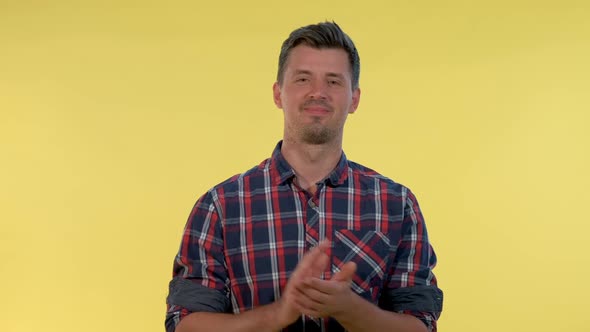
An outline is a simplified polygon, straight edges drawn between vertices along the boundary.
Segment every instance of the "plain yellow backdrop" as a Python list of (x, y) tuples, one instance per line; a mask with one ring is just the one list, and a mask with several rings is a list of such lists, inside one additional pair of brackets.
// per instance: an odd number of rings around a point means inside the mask
[(590, 3), (586, 1), (321, 1), (299, 2), (261, 1), (0, 1), (0, 330), (6, 332), (50, 331), (163, 331), (165, 300), (173, 260), (188, 213), (196, 199), (211, 186), (266, 159), (282, 135), (282, 114), (272, 103), (271, 86), (274, 81), (280, 44), (294, 28), (328, 19), (337, 21), (354, 39), (361, 55), (361, 103), (357, 113), (349, 117), (343, 146), (348, 156), (412, 188), (419, 200), (440, 262), (435, 271), (446, 297), (438, 331), (537, 331), (589, 331), (588, 245), (590, 189)]

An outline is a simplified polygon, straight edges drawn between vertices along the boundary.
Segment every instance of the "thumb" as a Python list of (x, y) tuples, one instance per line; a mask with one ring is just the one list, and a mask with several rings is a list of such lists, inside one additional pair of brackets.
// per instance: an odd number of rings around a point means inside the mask
[(322, 239), (314, 249), (316, 251), (311, 264), (311, 270), (312, 276), (317, 278), (321, 277), (322, 273), (326, 271), (326, 270), (329, 265), (329, 256), (325, 253), (330, 249), (331, 243), (326, 239)]
[(298, 264), (293, 274), (295, 276), (305, 277), (310, 275), (319, 277), (324, 271), (328, 265), (329, 259), (325, 252), (330, 246), (330, 242), (326, 240), (322, 240), (317, 246), (313, 248), (304, 255), (302, 259)]
[(322, 253), (319, 253), (315, 260), (312, 264), (311, 269), (312, 276), (315, 277), (320, 278), (322, 274), (326, 271), (328, 266), (329, 266), (329, 258), (324, 252), (320, 252)]
[(342, 281), (351, 280), (352, 278), (355, 274), (357, 267), (356, 263), (349, 261), (342, 266), (340, 271), (335, 274), (332, 278), (332, 280), (337, 281)]
[(330, 248), (331, 244), (329, 240), (326, 239), (322, 239), (317, 246), (321, 252), (325, 252)]

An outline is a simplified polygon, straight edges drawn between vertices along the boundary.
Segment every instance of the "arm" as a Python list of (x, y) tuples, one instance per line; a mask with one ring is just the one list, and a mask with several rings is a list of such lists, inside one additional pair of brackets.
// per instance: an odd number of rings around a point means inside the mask
[[(277, 318), (281, 310), (279, 302), (275, 303), (257, 308), (238, 315), (217, 313), (200, 312), (192, 313), (185, 317), (176, 328), (176, 332), (195, 332), (218, 331), (249, 332), (276, 332), (289, 324), (280, 323)], [(334, 316), (349, 332), (397, 331), (420, 332), (427, 332), (426, 326), (414, 316), (385, 311), (358, 296), (349, 289), (351, 293), (351, 301), (347, 303), (352, 309), (348, 313)]]
[(417, 332), (436, 331), (436, 321), (442, 309), (442, 293), (436, 286), (436, 280), (431, 270), (436, 265), (436, 258), (429, 243), (424, 222), (415, 197), (408, 191), (404, 191), (404, 216), (401, 229), (401, 237), (385, 287), (377, 306), (363, 299), (350, 289), (350, 285), (357, 266), (351, 262), (344, 264), (341, 271), (328, 281), (315, 278), (307, 279), (299, 290), (297, 301), (301, 311), (307, 315), (319, 317), (333, 317), (350, 332), (373, 331), (392, 331)]
[(328, 264), (327, 257), (320, 255), (327, 247), (329, 243), (322, 243), (304, 256), (289, 279), (282, 297), (278, 302), (250, 310), (237, 315), (229, 313), (231, 309), (229, 299), (229, 279), (223, 251), (223, 241), (220, 217), (210, 194), (202, 197), (195, 205), (185, 228), (180, 249), (174, 264), (174, 277), (170, 284), (170, 291), (167, 299), (168, 309), (166, 320), (166, 328), (168, 332), (230, 331), (241, 332), (277, 331), (289, 325), (299, 318), (301, 314), (295, 307), (292, 300), (293, 287), (305, 277), (321, 275)]
[(397, 313), (384, 310), (360, 297), (356, 293), (352, 292), (350, 306), (355, 309), (350, 311), (345, 315), (340, 315), (333, 317), (350, 332), (390, 331), (421, 332), (428, 332), (427, 327), (418, 319), (411, 315)]
[(274, 303), (264, 306), (242, 313), (238, 315), (222, 313), (200, 312), (194, 312), (184, 317), (176, 327), (176, 332), (191, 332), (222, 331), (245, 332), (272, 332), (277, 331), (288, 325), (280, 322), (276, 319), (279, 311), (278, 301)]
[(223, 313), (197, 312), (192, 313), (183, 318), (177, 326), (175, 332), (196, 332), (219, 331), (244, 332), (274, 332), (286, 327), (295, 321), (301, 314), (294, 302), (294, 294), (295, 290), (306, 278), (319, 276), (326, 268), (328, 264), (328, 257), (323, 253), (329, 244), (323, 241), (320, 245), (313, 249), (305, 255), (297, 266), (285, 288), (284, 294), (279, 301), (236, 315)]
[(167, 332), (174, 332), (181, 321), (195, 312), (224, 313), (230, 312), (229, 289), (229, 279), (224, 256), (222, 230), (219, 213), (213, 200), (213, 196), (210, 192), (199, 198), (192, 210), (182, 235), (181, 245), (175, 259), (173, 269), (173, 278), (169, 286), (169, 293), (167, 299), (168, 308), (165, 323)]
[(401, 238), (393, 260), (393, 264), (389, 272), (389, 278), (379, 300), (379, 307), (385, 310), (414, 316), (424, 323), (428, 331), (437, 332), (437, 320), (442, 310), (443, 293), (437, 286), (437, 280), (432, 271), (436, 265), (437, 259), (429, 240), (425, 222), (416, 198), (409, 189), (403, 187), (402, 194), (404, 199), (403, 214), (401, 229)]
[(391, 331), (418, 332), (428, 332), (427, 328), (420, 320), (413, 316), (384, 310), (360, 297), (350, 287), (356, 268), (356, 264), (348, 261), (342, 268), (331, 280), (323, 280), (316, 278), (307, 278), (299, 288), (299, 296), (295, 299), (299, 309), (304, 313), (313, 317), (334, 317), (347, 331), (354, 332)]

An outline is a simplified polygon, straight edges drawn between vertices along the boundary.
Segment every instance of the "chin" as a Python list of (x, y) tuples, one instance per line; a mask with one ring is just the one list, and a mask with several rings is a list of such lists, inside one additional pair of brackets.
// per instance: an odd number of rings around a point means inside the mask
[(319, 131), (311, 131), (305, 132), (302, 136), (302, 141), (307, 144), (316, 145), (322, 145), (327, 143), (333, 140), (333, 136), (329, 130), (323, 130)]

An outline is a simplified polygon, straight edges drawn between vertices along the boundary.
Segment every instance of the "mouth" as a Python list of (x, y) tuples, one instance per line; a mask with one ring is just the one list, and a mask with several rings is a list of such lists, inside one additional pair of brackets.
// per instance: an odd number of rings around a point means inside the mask
[(312, 106), (308, 107), (304, 107), (303, 109), (305, 113), (312, 115), (318, 116), (325, 115), (329, 113), (330, 113), (330, 109), (325, 107), (319, 106)]
[(315, 101), (309, 101), (304, 104), (303, 105), (302, 110), (307, 114), (315, 116), (322, 116), (332, 112), (332, 108), (326, 102), (322, 101), (317, 101), (313, 100)]

